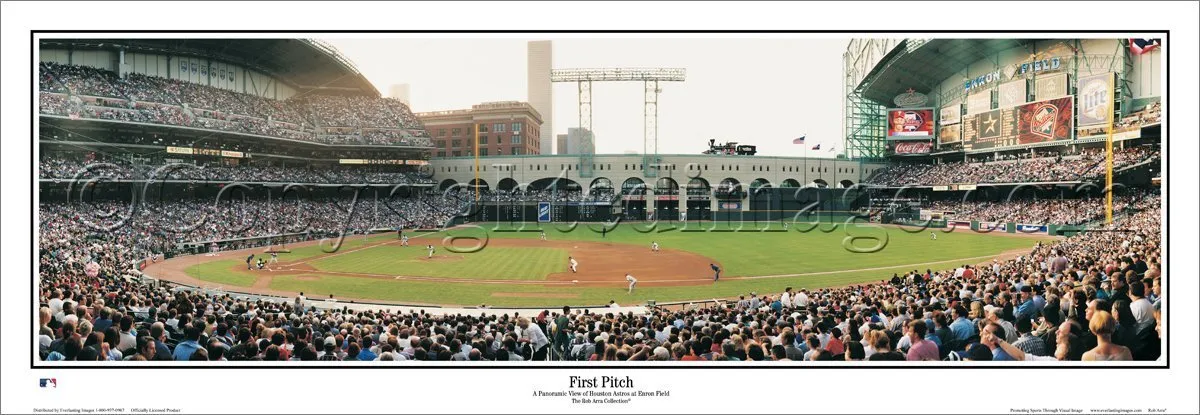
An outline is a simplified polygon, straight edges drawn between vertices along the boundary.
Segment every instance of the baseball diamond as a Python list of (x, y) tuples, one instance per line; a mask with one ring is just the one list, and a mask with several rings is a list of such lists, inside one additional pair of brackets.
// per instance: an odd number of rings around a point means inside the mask
[[(842, 71), (820, 79), (797, 75), (828, 68), (828, 63), (776, 65), (811, 46), (806, 39), (676, 39), (675, 53), (654, 54), (669, 67), (553, 68), (552, 49), (593, 53), (546, 41), (493, 38), (494, 44), (526, 48), (529, 59), (490, 59), (492, 48), (455, 49), (474, 42), (378, 38), (386, 57), (405, 58), (389, 72), (426, 64), (412, 50), (438, 45), (463, 60), (463, 89), (440, 90), (410, 103), (407, 84), (390, 97), (336, 46), (354, 39), (220, 38), (72, 39), (59, 36), (38, 43), (34, 276), (36, 366), (93, 359), (128, 365), (140, 360), (289, 362), (296, 361), (688, 361), (971, 361), (980, 360), (1165, 362), (1161, 323), (1166, 287), (1162, 45), (1154, 39), (989, 39), (979, 38), (845, 39)], [(479, 101), (490, 87), (528, 86), (526, 101)], [(472, 71), (506, 70), (516, 61), (529, 79), (496, 81)], [(579, 111), (555, 122), (555, 99), (570, 101)], [(747, 77), (742, 58), (771, 50)], [(611, 84), (631, 84), (636, 95), (606, 95)], [(455, 110), (443, 102), (479, 103)]]

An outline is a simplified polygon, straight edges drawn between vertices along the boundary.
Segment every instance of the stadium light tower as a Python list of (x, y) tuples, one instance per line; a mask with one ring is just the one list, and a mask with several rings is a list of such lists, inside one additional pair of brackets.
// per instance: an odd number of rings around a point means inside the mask
[(551, 71), (551, 82), (574, 82), (578, 83), (579, 99), (579, 127), (582, 132), (579, 177), (592, 177), (593, 158), (595, 153), (592, 133), (591, 96), (592, 82), (644, 82), (644, 141), (643, 156), (647, 161), (643, 163), (645, 177), (657, 177), (656, 173), (657, 169), (650, 167), (657, 162), (657, 134), (658, 96), (662, 91), (659, 82), (680, 82), (686, 79), (686, 69), (682, 68), (580, 68), (576, 69), (557, 69)]

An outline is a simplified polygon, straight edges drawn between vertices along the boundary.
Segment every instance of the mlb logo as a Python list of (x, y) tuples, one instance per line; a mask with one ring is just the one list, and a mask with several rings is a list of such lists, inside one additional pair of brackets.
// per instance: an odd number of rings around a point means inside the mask
[(41, 378), (38, 385), (42, 388), (46, 388), (48, 387), (53, 388), (57, 388), (57, 383), (56, 378)]

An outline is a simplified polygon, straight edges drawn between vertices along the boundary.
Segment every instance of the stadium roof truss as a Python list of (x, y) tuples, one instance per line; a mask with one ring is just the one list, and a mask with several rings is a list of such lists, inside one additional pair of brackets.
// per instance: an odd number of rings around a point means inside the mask
[(104, 49), (218, 60), (237, 65), (272, 76), (302, 92), (317, 91), (368, 95), (376, 97), (382, 96), (352, 62), (335, 47), (328, 43), (317, 39), (253, 39), (197, 38), (153, 39), (131, 38), (127, 39), (40, 39), (41, 47), (58, 47), (70, 49)]

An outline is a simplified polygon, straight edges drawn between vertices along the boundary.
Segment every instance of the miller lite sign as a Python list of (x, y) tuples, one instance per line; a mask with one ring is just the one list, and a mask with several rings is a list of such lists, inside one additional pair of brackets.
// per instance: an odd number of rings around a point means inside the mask
[(1113, 73), (1105, 73), (1080, 78), (1078, 84), (1078, 103), (1079, 107), (1078, 122), (1080, 126), (1107, 124), (1113, 113), (1113, 107), (1110, 101), (1112, 93), (1111, 88)]

